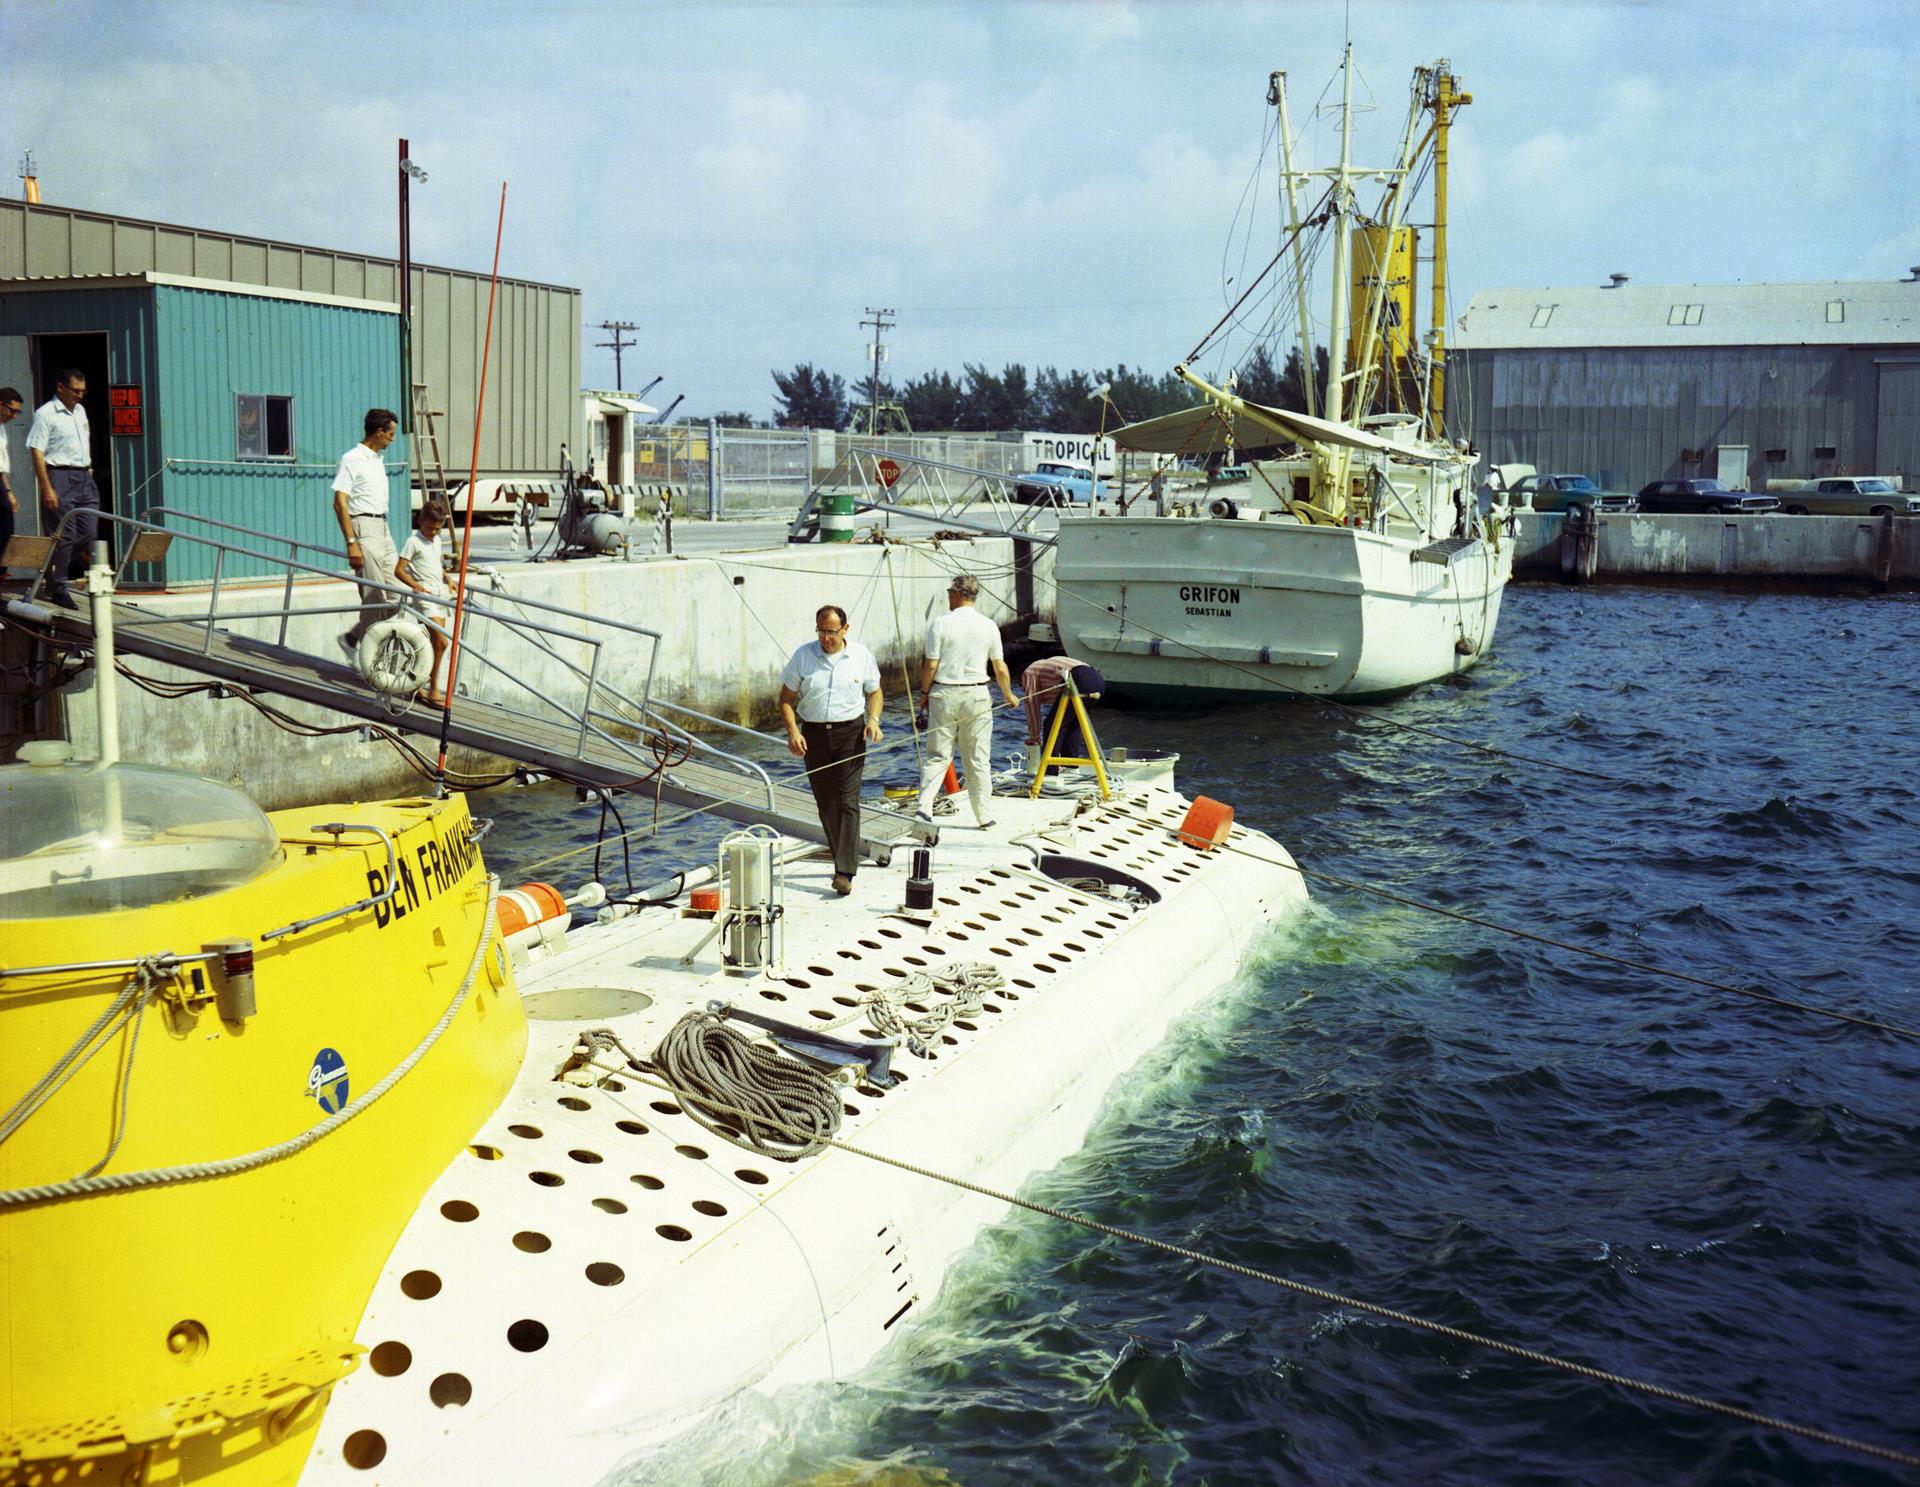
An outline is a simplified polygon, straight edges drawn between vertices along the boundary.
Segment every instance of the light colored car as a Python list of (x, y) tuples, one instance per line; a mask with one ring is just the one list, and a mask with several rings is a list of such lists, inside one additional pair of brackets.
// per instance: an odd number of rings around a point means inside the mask
[(1033, 471), (1014, 476), (1016, 502), (1059, 507), (1104, 499), (1104, 487), (1096, 480), (1092, 469), (1059, 462), (1040, 462)]
[(1789, 514), (1852, 515), (1879, 516), (1889, 514), (1920, 515), (1920, 495), (1901, 492), (1893, 479), (1879, 476), (1843, 476), (1794, 483), (1795, 488), (1783, 489), (1777, 484), (1770, 484), (1769, 490), (1779, 495), (1783, 511)]

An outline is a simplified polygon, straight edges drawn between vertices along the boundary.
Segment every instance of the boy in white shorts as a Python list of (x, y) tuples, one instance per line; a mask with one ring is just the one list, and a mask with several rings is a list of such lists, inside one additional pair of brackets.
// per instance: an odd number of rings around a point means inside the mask
[[(446, 556), (439, 537), (449, 520), (449, 509), (437, 496), (427, 501), (418, 516), (418, 527), (401, 550), (394, 572), (398, 582), (422, 595), (451, 600), (446, 574)], [(433, 652), (433, 666), (422, 699), (434, 706), (445, 706), (447, 698), (437, 685), (441, 667), (449, 645), (448, 632), (451, 625), (451, 611), (440, 605), (410, 599), (405, 607), (424, 623)]]

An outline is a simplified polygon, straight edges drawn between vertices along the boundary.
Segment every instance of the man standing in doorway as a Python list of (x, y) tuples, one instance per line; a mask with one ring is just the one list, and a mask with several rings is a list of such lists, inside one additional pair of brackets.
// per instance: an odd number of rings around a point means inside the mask
[[(6, 428), (22, 410), (24, 403), (22, 396), (15, 388), (0, 386), (0, 552), (16, 530), (18, 501), (11, 484), (11, 437)], [(5, 576), (5, 569), (0, 567), (0, 578)]]
[(778, 705), (786, 726), (789, 751), (804, 760), (822, 826), (833, 856), (833, 892), (848, 895), (859, 861), (861, 788), (866, 744), (881, 741), (880, 718), (884, 702), (878, 665), (869, 648), (849, 639), (846, 611), (829, 604), (816, 612), (816, 639), (796, 649), (782, 673)]
[(334, 511), (347, 544), (349, 563), (356, 574), (368, 581), (361, 586), (362, 604), (359, 620), (337, 640), (351, 661), (357, 658), (358, 646), (369, 626), (395, 613), (396, 596), (374, 585), (395, 586), (397, 555), (388, 521), (390, 487), (383, 454), (397, 436), (398, 416), (385, 408), (370, 408), (364, 417), (364, 439), (342, 455), (333, 483)]
[(90, 427), (82, 401), (88, 385), (83, 373), (70, 368), (58, 374), (54, 397), (36, 411), (27, 441), (48, 531), (60, 530), (48, 575), (47, 599), (69, 609), (78, 608), (68, 589), (69, 573), (76, 551), (89, 560), (98, 534), (99, 493), (91, 469)]
[(949, 612), (928, 625), (920, 684), (920, 708), (928, 714), (929, 728), (915, 819), (924, 829), (933, 826), (931, 810), (957, 746), (962, 759), (967, 790), (978, 825), (991, 828), (991, 742), (994, 707), (987, 691), (989, 669), (1010, 709), (1016, 703), (997, 625), (976, 610), (979, 581), (964, 573), (953, 580), (948, 591)]

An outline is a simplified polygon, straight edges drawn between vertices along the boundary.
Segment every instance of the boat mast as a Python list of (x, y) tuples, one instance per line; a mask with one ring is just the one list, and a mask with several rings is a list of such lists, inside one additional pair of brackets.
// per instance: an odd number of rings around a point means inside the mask
[(1332, 311), (1329, 334), (1329, 367), (1325, 400), (1326, 418), (1339, 422), (1344, 416), (1345, 357), (1350, 287), (1348, 282), (1350, 270), (1352, 193), (1350, 173), (1351, 103), (1352, 87), (1351, 43), (1347, 43), (1343, 56), (1343, 89), (1340, 166), (1334, 180), (1331, 207), (1335, 222)]
[(1297, 307), (1296, 317), (1301, 359), (1301, 384), (1308, 414), (1316, 414), (1317, 391), (1313, 378), (1312, 341), (1309, 314), (1309, 282), (1303, 246), (1298, 196), (1298, 178), (1294, 169), (1292, 141), (1285, 86), (1286, 72), (1278, 69), (1270, 75), (1269, 101), (1276, 106), (1283, 158), (1282, 177), (1285, 183), (1292, 248)]
[(1434, 241), (1431, 298), (1432, 312), (1428, 404), (1429, 436), (1438, 439), (1444, 437), (1447, 238), (1448, 131), (1452, 109), (1470, 104), (1472, 95), (1456, 91), (1455, 78), (1446, 59), (1438, 60), (1429, 78), (1428, 105), (1434, 116)]

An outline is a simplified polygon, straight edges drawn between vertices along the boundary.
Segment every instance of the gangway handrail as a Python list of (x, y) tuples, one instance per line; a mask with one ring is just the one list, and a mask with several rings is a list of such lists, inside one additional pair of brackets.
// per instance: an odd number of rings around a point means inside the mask
[[(272, 542), (301, 546), (346, 561), (345, 550), (260, 530), (189, 512), (170, 511), (161, 504), (145, 510), (191, 519)], [(512, 602), (630, 632), (657, 642), (664, 638), (663, 633), (641, 625), (556, 604), (528, 596), (514, 596)], [(297, 564), (301, 571), (335, 582), (351, 582), (411, 598), (420, 597), (417, 591), (399, 586), (381, 584), (355, 573), (343, 574), (336, 569), (322, 569), (309, 564)], [(209, 545), (216, 545), (215, 540), (165, 527), (148, 528)], [(230, 549), (270, 563), (282, 560), (234, 546)], [(113, 520), (128, 524), (129, 518), (113, 516)], [(101, 512), (102, 518), (110, 518), (110, 513)]]
[[(205, 613), (124, 617), (116, 622), (121, 630), (178, 623), (204, 628), (201, 654), (210, 654), (220, 622), (278, 618), (281, 622), (278, 643), (285, 648), (288, 621), (293, 617), (358, 612), (362, 604), (294, 609), (290, 602), (293, 575), (300, 571), (331, 582), (349, 582), (404, 601), (426, 601), (449, 608), (451, 600), (356, 575), (345, 575), (208, 536), (100, 510), (98, 520), (139, 533), (154, 532), (215, 550), (215, 569)], [(593, 707), (594, 690), (610, 692), (640, 715), (619, 721), (637, 728), (658, 727), (680, 737), (691, 749), (719, 760), (746, 776), (756, 777), (772, 811), (777, 796), (770, 773), (755, 761), (707, 743), (655, 713), (650, 695), (662, 633), (643, 626), (523, 596), (511, 596), (511, 602), (594, 625), (602, 625), (650, 640), (646, 693), (637, 701), (597, 676), (599, 659), (607, 642), (604, 638), (546, 624), (526, 616), (513, 616), (481, 603), (470, 593), (469, 604), (480, 617), (494, 620), (511, 633), (539, 632), (590, 648), (594, 665), (584, 670), (538, 639), (532, 642), (588, 680), (587, 692), (577, 710), (549, 696), (475, 646), (470, 653), (481, 663), (577, 726), (576, 752), (583, 751), (589, 733), (635, 761), (641, 774), (649, 773), (646, 760), (631, 744), (593, 723), (593, 718), (613, 716)], [(221, 613), (219, 608), (226, 556), (230, 553), (287, 569), (289, 603), (281, 608)], [(338, 552), (298, 539), (191, 513), (175, 513), (270, 543), (302, 546), (339, 556)], [(29, 584), (26, 601), (37, 604), (51, 564), (51, 555)], [(53, 534), (56, 540), (81, 513), (64, 513)], [(129, 541), (115, 583), (131, 563), (134, 544)]]

